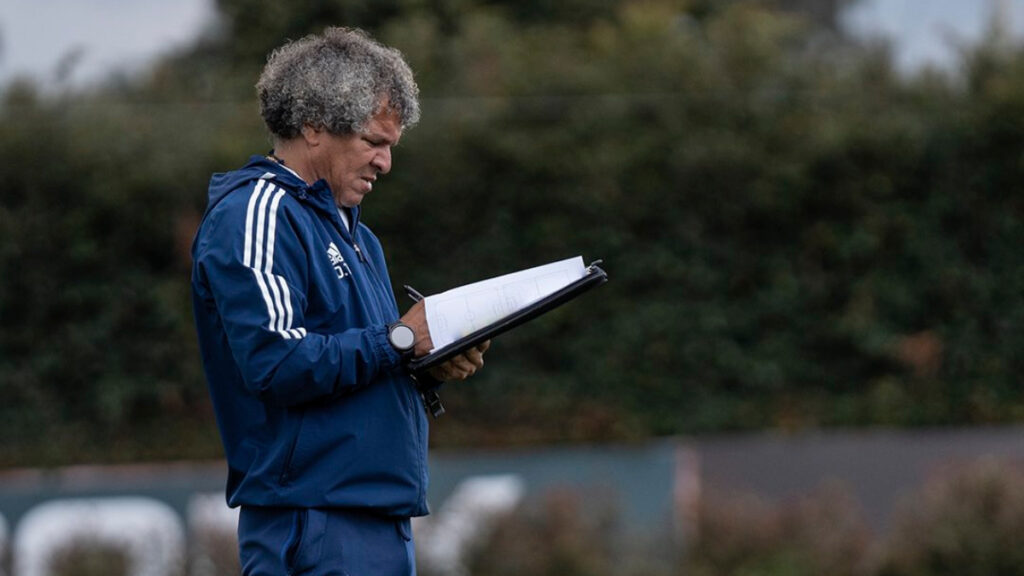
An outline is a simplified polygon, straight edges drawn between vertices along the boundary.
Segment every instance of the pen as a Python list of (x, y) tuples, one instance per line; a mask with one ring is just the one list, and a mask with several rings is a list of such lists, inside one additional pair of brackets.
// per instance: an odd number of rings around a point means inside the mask
[(423, 295), (409, 285), (404, 285), (404, 288), (407, 294), (414, 302), (418, 302), (424, 299)]

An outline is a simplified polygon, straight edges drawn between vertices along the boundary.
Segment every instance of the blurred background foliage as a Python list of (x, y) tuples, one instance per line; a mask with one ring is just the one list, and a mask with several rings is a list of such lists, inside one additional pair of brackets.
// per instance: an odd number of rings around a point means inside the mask
[[(534, 501), (502, 515), (469, 546), (460, 570), (420, 560), (417, 572), (426, 576), (448, 576), (453, 573), (480, 576), (740, 576), (973, 576), (1018, 575), (1024, 573), (1024, 550), (1017, 544), (1024, 525), (1024, 469), (989, 458), (946, 465), (915, 490), (908, 492), (894, 512), (892, 529), (879, 533), (867, 524), (856, 501), (842, 484), (826, 485), (799, 498), (770, 502), (752, 495), (710, 491), (700, 501), (679, 537), (624, 532), (621, 514), (608, 494), (553, 488)], [(58, 547), (50, 567), (53, 576), (126, 576), (136, 573), (125, 550), (93, 538), (79, 538)], [(232, 528), (200, 531), (192, 537), (193, 554), (172, 574), (239, 575), (236, 533)]]
[[(909, 495), (894, 512), (892, 530), (884, 533), (874, 532), (864, 520), (857, 502), (841, 485), (826, 486), (792, 501), (770, 503), (751, 495), (708, 493), (697, 511), (685, 546), (676, 547), (655, 541), (647, 542), (648, 549), (627, 546), (615, 533), (616, 514), (602, 508), (603, 501), (566, 493), (553, 493), (537, 506), (521, 508), (499, 521), (498, 526), (471, 554), (467, 572), (477, 576), (524, 574), (548, 576), (602, 576), (606, 575), (651, 576), (751, 576), (990, 576), (996, 574), (1016, 575), (1024, 572), (1024, 554), (1015, 542), (1024, 524), (1024, 477), (1020, 468), (989, 459), (947, 467)], [(650, 562), (660, 554), (669, 561)]]
[(859, 44), (837, 30), (835, 12), (848, 2), (807, 3), (691, 0), (412, 0), (267, 3), (256, 0), (217, 0), (220, 22), (187, 49), (168, 56), (140, 77), (116, 77), (90, 90), (48, 90), (22, 79), (1, 87), (0, 104), (0, 314), (6, 329), (0, 333), (0, 465), (218, 457), (220, 448), (196, 349), (188, 289), (191, 240), (204, 207), (209, 174), (232, 169), (269, 148), (252, 88), (269, 49), (329, 25), (359, 26), (404, 52), (418, 76), (424, 117), (395, 150), (395, 167), (364, 205), (366, 222), (382, 237), (395, 285), (410, 283), (425, 293), (578, 254), (603, 260), (612, 282), (583, 299), (496, 341), (481, 376), (445, 389), (449, 413), (432, 427), (434, 444), (453, 445), (612, 440), (739, 429), (990, 424), (1024, 421), (1024, 326), (1024, 53), (994, 26), (985, 44), (964, 48), (959, 72), (900, 75), (885, 46)]

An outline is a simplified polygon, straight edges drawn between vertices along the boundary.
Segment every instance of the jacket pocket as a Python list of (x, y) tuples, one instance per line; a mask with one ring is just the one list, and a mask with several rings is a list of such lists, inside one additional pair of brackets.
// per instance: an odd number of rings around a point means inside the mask
[(290, 440), (284, 459), (279, 478), (279, 483), (283, 485), (288, 484), (294, 475), (295, 457), (301, 441), (303, 428), (306, 420), (306, 410), (298, 412), (297, 421), (294, 426), (294, 433)]

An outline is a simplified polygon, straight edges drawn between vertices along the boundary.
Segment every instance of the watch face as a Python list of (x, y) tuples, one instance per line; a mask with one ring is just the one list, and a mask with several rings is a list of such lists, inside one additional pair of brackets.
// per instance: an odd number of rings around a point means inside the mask
[(413, 348), (415, 340), (415, 335), (413, 331), (410, 327), (400, 323), (392, 328), (389, 335), (391, 343), (396, 349), (404, 351)]

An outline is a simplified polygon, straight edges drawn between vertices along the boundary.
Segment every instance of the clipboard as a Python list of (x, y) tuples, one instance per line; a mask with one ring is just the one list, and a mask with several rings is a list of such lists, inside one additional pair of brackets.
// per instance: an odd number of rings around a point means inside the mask
[(423, 356), (411, 359), (404, 365), (417, 382), (426, 408), (435, 418), (445, 412), (435, 390), (442, 384), (427, 373), (427, 370), (443, 363), (469, 349), (523, 324), (567, 303), (588, 291), (607, 282), (608, 278), (606, 273), (599, 265), (603, 261), (597, 260), (587, 267), (583, 277), (517, 311), (471, 333), (441, 348), (435, 350)]

